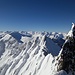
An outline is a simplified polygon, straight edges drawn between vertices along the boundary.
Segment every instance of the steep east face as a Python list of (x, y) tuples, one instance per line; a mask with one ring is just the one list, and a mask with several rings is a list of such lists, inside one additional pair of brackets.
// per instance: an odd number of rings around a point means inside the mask
[(71, 75), (75, 75), (75, 25), (73, 24), (71, 29), (67, 35), (66, 41), (65, 41), (64, 45), (63, 45), (58, 57), (58, 71), (63, 70), (67, 72), (67, 74)]

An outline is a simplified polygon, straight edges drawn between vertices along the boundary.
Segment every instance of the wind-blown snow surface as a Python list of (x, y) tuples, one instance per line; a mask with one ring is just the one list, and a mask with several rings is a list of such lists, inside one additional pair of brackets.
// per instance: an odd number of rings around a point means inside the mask
[[(65, 33), (61, 34), (63, 33), (57, 33), (53, 32), (49, 33), (45, 32), (37, 33), (39, 32), (27, 32), (21, 31), (23, 32), (0, 32), (0, 75), (56, 75), (54, 74), (58, 75), (62, 75), (57, 73), (56, 72), (57, 69), (55, 65), (57, 63), (56, 58), (55, 56), (58, 55), (59, 52), (61, 48), (62, 43), (63, 44), (66, 34)], [(64, 75), (66, 75), (65, 73)]]

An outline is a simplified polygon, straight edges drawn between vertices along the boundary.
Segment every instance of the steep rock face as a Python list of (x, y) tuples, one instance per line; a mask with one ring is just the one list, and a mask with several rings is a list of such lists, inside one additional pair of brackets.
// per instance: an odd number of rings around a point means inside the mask
[(68, 34), (65, 42), (64, 45), (63, 45), (58, 57), (58, 71), (63, 70), (65, 70), (67, 73), (72, 72), (72, 75), (75, 75), (74, 73), (75, 71), (75, 25), (73, 24), (71, 29)]

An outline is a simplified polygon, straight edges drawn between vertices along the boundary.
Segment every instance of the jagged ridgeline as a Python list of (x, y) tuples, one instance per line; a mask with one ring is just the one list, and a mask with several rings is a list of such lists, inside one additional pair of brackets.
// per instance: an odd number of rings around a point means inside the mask
[(64, 70), (68, 73), (71, 72), (73, 74), (71, 75), (75, 75), (74, 73), (75, 71), (75, 25), (73, 24), (71, 29), (67, 35), (67, 37), (65, 43), (64, 43), (60, 52), (58, 56), (58, 66), (57, 70), (60, 71), (60, 70)]

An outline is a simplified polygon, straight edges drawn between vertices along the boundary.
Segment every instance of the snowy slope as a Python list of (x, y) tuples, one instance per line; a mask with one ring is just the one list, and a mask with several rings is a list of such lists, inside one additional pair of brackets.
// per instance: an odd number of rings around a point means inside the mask
[[(52, 75), (56, 74), (56, 68), (54, 67), (56, 63), (56, 61), (55, 63), (56, 59), (55, 56), (58, 55), (59, 52), (61, 48), (60, 47), (57, 43), (52, 40), (55, 38), (58, 40), (58, 38), (63, 38), (61, 39), (65, 38), (65, 35), (63, 34), (59, 35), (59, 33), (55, 34), (57, 33), (54, 33), (50, 34), (52, 33), (41, 32), (37, 33), (39, 32), (27, 32), (21, 31), (23, 32), (7, 32), (3, 33), (5, 32), (0, 33), (0, 36), (2, 36), (0, 39), (0, 57), (1, 55), (0, 60), (0, 75)], [(58, 34), (58, 37), (55, 36)]]

